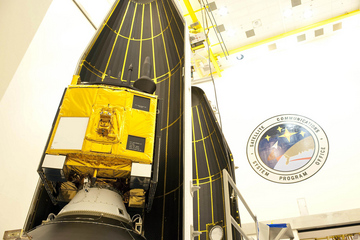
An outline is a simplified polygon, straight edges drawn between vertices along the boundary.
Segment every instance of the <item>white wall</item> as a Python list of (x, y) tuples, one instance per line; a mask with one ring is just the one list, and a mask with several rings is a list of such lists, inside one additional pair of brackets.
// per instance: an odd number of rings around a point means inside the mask
[[(359, 127), (360, 111), (360, 28), (337, 31), (333, 36), (322, 38), (281, 51), (274, 51), (252, 60), (250, 51), (236, 67), (223, 71), (223, 77), (215, 80), (224, 133), (235, 159), (235, 164), (240, 167), (236, 171), (238, 187), (254, 213), (258, 215), (259, 220), (271, 220), (289, 218), (300, 216), (297, 202), (297, 198), (305, 198), (310, 215), (359, 208), (360, 196), (360, 164), (359, 159), (360, 131)], [(251, 168), (246, 155), (246, 145), (251, 133), (259, 124), (268, 119), (279, 114), (295, 114), (302, 115), (313, 120), (321, 126), (327, 135), (330, 147), (329, 155), (326, 163), (320, 171), (312, 177), (302, 182), (291, 184), (284, 184), (274, 183), (262, 178)], [(197, 85), (204, 89), (210, 99), (214, 99), (213, 88), (211, 82)], [(245, 223), (252, 220), (244, 212), (241, 217)]]
[(22, 60), (0, 103), (0, 167), (1, 171), (0, 178), (0, 234), (2, 238), (3, 231), (22, 228), (27, 214), (38, 179), (37, 168), (59, 103), (65, 87), (70, 83), (79, 59), (94, 33), (94, 29), (87, 21), (71, 0), (54, 0), (51, 5)]
[(0, 101), (12, 78), (39, 26), (46, 12), (52, 1), (53, 0), (1, 0), (0, 3), (0, 67)]

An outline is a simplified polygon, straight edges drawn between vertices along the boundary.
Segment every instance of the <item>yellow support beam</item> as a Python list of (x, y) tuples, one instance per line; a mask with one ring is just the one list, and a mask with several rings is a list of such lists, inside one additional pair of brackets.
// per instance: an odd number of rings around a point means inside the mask
[(216, 58), (213, 53), (211, 48), (209, 48), (210, 55), (210, 59), (213, 64), (214, 67), (218, 76), (221, 77), (222, 75), (221, 76), (221, 71), (220, 67), (217, 62)]
[(201, 78), (205, 77), (204, 76), (200, 70), (199, 69), (201, 68), (200, 63), (201, 61), (200, 60), (196, 60), (195, 63), (196, 71), (200, 77)]
[[(211, 26), (205, 29), (206, 30), (210, 30), (210, 29), (215, 27), (216, 26)], [(215, 31), (217, 31), (216, 29)]]
[(197, 50), (205, 47), (205, 45), (203, 44), (200, 45), (196, 47), (193, 47), (192, 50), (193, 52)]
[[(312, 24), (304, 27), (287, 32), (279, 35), (262, 40), (254, 43), (243, 46), (239, 48), (235, 49), (229, 51), (229, 55), (235, 54), (258, 46), (278, 40), (292, 35), (298, 34), (305, 31), (320, 27), (325, 25), (331, 23), (356, 15), (360, 13), (360, 10), (356, 10), (349, 13), (348, 13), (332, 18)], [(219, 53), (218, 56), (223, 57), (225, 56), (224, 53)]]
[(221, 42), (211, 45), (211, 47), (214, 47), (219, 45), (223, 43), (224, 42)]
[[(194, 10), (194, 13), (196, 13), (201, 11), (205, 9), (206, 8), (201, 8), (197, 10)], [(190, 14), (188, 13), (183, 16), (185, 17), (190, 16)], [(208, 6), (205, 7), (208, 8)]]
[(189, 1), (190, 0), (183, 0), (184, 3), (188, 11), (188, 15), (189, 14), (191, 18), (193, 23), (198, 22), (198, 20), (194, 11)]
[[(188, 11), (193, 23), (195, 23), (197, 22), (198, 24), (196, 29), (203, 29), (201, 25), (196, 16), (195, 12), (192, 7), (189, 1), (190, 0), (183, 0), (184, 3)], [(215, 57), (210, 47), (209, 48), (209, 55), (211, 62), (212, 62), (218, 76), (220, 77), (222, 76), (221, 73), (220, 67), (217, 62)], [(211, 46), (211, 45), (208, 39), (207, 41), (209, 46)]]

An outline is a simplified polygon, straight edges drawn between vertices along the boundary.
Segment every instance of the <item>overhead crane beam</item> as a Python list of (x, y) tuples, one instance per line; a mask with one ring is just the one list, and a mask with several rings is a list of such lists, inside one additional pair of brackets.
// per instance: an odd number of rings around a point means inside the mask
[[(193, 9), (189, 0), (183, 0), (184, 3), (192, 20), (192, 23), (197, 23), (199, 24), (195, 27), (195, 31), (200, 32), (204, 30), (197, 17), (194, 10)], [(221, 77), (221, 70), (219, 65), (216, 60), (216, 57), (212, 51), (211, 47), (210, 46), (211, 45), (209, 40), (207, 37), (207, 42), (209, 46), (209, 53), (209, 57), (215, 69), (218, 76)], [(211, 69), (210, 70), (211, 72)]]
[[(360, 14), (360, 10), (356, 10), (351, 12), (341, 15), (322, 21), (313, 24), (297, 29), (281, 34), (272, 37), (256, 42), (237, 48), (229, 51), (229, 55), (235, 54), (255, 47), (268, 43), (273, 42), (277, 40), (282, 39), (289, 36), (301, 33), (302, 32), (320, 27), (321, 27), (327, 24), (342, 20), (343, 19)], [(218, 56), (221, 57), (225, 57), (225, 53), (219, 53)]]
[[(205, 9), (204, 7), (201, 8), (197, 10), (194, 10), (195, 13), (199, 12)], [(190, 15), (189, 12), (188, 14), (184, 14), (184, 17), (186, 17)], [(208, 8), (208, 6), (205, 7)]]

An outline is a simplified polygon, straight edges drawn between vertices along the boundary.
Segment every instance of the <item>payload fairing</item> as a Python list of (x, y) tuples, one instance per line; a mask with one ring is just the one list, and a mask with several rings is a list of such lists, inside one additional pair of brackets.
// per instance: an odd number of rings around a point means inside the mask
[[(184, 127), (184, 108), (183, 99), (184, 92), (185, 34), (185, 24), (173, 0), (117, 0), (81, 58), (74, 76), (62, 99), (38, 169), (41, 180), (38, 185), (24, 228), (25, 236), (35, 239), (183, 239), (183, 201), (183, 188), (183, 161), (192, 161), (183, 157), (183, 148), (185, 144), (183, 137)], [(202, 188), (194, 194), (194, 230), (202, 232), (198, 239), (209, 239), (208, 233), (216, 226), (225, 229), (225, 220), (221, 170), (225, 168), (233, 174), (233, 169), (228, 149), (215, 118), (206, 106), (207, 100), (194, 88), (193, 93), (193, 139), (193, 161), (196, 166), (193, 173), (193, 184)], [(235, 202), (233, 208), (237, 215)]]

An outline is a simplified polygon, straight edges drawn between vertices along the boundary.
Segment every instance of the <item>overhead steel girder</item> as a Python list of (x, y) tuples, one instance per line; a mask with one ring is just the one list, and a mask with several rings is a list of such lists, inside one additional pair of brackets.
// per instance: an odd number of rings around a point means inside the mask
[[(297, 29), (283, 33), (263, 40), (246, 45), (229, 51), (229, 55), (235, 54), (255, 47), (281, 39), (285, 38), (292, 35), (298, 34), (305, 31), (320, 27), (325, 25), (331, 23), (350, 17), (360, 14), (360, 10), (356, 10), (351, 12), (331, 18)], [(224, 53), (219, 53), (218, 56), (222, 58), (222, 57), (226, 57)]]
[[(203, 30), (203, 28), (200, 23), (193, 9), (189, 0), (183, 0), (184, 3), (187, 9), (192, 20), (192, 23), (198, 23), (196, 30), (199, 31), (199, 32)], [(211, 45), (209, 40), (207, 40), (209, 47), (209, 56), (212, 63), (215, 69), (218, 76), (221, 77), (221, 70), (219, 65), (216, 60), (217, 58), (213, 53), (210, 46)]]

